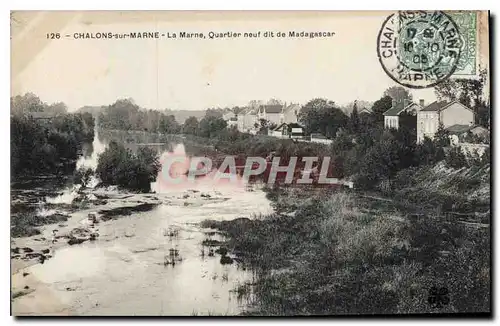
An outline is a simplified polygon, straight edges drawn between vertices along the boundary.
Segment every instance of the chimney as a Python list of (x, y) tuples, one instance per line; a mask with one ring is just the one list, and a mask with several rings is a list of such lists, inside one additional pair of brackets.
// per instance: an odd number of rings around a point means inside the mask
[(392, 107), (395, 107), (396, 105), (396, 100), (394, 99), (392, 99)]
[(420, 106), (423, 108), (425, 104), (425, 103), (424, 99), (420, 99), (419, 102)]

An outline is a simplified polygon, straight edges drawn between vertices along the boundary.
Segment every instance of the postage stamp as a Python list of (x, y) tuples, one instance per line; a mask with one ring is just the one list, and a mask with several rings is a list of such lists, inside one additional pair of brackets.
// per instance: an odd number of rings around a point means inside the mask
[[(453, 16), (441, 11), (400, 11), (389, 16), (383, 24), (377, 39), (377, 54), (382, 67), (389, 77), (401, 85), (412, 88), (427, 88), (438, 84), (442, 81), (453, 76), (457, 72), (461, 74), (475, 74), (475, 22), (473, 11), (463, 15), (458, 13)], [(454, 19), (459, 18), (461, 28)]]
[(478, 60), (477, 59), (477, 12), (461, 11), (459, 12), (452, 12), (448, 14), (455, 22), (457, 24), (462, 42), (462, 49), (460, 57), (458, 61), (457, 67), (453, 75), (456, 76), (475, 76), (478, 70), (477, 67)]

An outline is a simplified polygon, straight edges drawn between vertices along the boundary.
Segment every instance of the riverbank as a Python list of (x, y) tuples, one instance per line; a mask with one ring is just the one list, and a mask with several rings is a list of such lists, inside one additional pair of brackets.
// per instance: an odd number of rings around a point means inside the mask
[[(277, 212), (255, 221), (241, 219), (231, 222), (204, 221), (204, 225), (216, 229), (230, 239), (224, 245), (238, 254), (239, 259), (258, 274), (257, 280), (238, 289), (251, 297), (253, 302), (249, 315), (315, 315), (452, 313), (461, 312), (490, 312), (490, 241), (489, 212), (478, 206), (479, 214), (469, 211), (460, 215), (461, 210), (477, 203), (472, 195), (465, 203), (463, 193), (452, 196), (448, 194), (447, 201), (422, 200), (423, 196), (416, 196), (404, 202), (398, 202), (396, 198), (384, 198), (344, 192), (326, 193), (314, 189), (269, 189), (268, 196)], [(433, 287), (444, 290), (449, 302), (437, 306), (428, 302)], [(439, 186), (431, 187), (437, 194), (444, 189), (450, 190), (457, 178), (457, 172), (444, 182), (438, 182)], [(417, 184), (407, 185), (416, 189), (425, 185), (423, 175), (416, 175), (421, 178)], [(456, 215), (445, 214), (450, 201)], [(489, 190), (487, 186), (475, 188), (478, 192)], [(460, 176), (468, 171), (461, 171)]]

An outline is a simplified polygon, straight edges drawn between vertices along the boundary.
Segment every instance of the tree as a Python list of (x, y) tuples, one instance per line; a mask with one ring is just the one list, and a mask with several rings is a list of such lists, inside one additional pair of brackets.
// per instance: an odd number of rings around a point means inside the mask
[(383, 117), (383, 113), (392, 107), (392, 99), (393, 98), (388, 95), (384, 95), (381, 99), (377, 100), (373, 105), (372, 109), (373, 113), (377, 118), (378, 121), (382, 121), (382, 123), (384, 119)]
[(179, 132), (181, 127), (180, 126), (177, 122), (174, 116), (172, 115), (164, 116), (166, 115), (161, 115), (159, 126), (159, 131), (166, 134), (175, 134)]
[(262, 101), (258, 100), (251, 100), (250, 102), (249, 100), (248, 106), (253, 109), (260, 107), (263, 103)]
[(367, 151), (363, 158), (359, 164), (359, 173), (356, 175), (355, 182), (360, 188), (371, 189), (377, 185), (380, 181), (388, 179), (390, 183), (392, 177), (399, 171), (401, 163), (401, 149), (402, 145), (398, 142), (390, 132), (385, 132), (381, 140), (377, 142), (371, 147)]
[(182, 127), (182, 133), (186, 134), (190, 134), (194, 135), (198, 134), (199, 128), (199, 123), (196, 117), (190, 117), (188, 118), (187, 118)]
[(272, 129), (276, 127), (276, 124), (272, 123), (269, 121), (265, 119), (259, 119), (259, 123), (255, 123), (254, 127), (259, 129), (258, 130), (257, 133), (263, 135), (267, 135), (269, 129)]
[(443, 147), (437, 145), (434, 141), (427, 137), (425, 137), (423, 141), (416, 146), (415, 157), (415, 161), (416, 165), (432, 165), (442, 160), (445, 156), (444, 152)]
[(282, 101), (279, 100), (274, 98), (272, 98), (267, 101), (267, 105), (281, 105), (283, 104)]
[(383, 94), (383, 96), (389, 96), (393, 99), (398, 103), (404, 103), (404, 100), (411, 101), (413, 100), (413, 97), (411, 93), (405, 88), (401, 86), (392, 86), (387, 89)]
[(452, 147), (448, 152), (445, 159), (446, 163), (447, 166), (455, 169), (459, 169), (463, 167), (468, 167), (468, 163), (466, 155), (463, 152), (459, 146), (455, 146), (457, 147)]
[(67, 106), (62, 102), (58, 102), (50, 105), (43, 111), (48, 112), (49, 112), (55, 115), (66, 114), (67, 112)]
[(355, 133), (358, 131), (360, 123), (360, 120), (358, 112), (357, 101), (355, 101), (353, 107), (352, 111), (350, 115), (349, 126), (350, 126), (350, 130)]
[(434, 136), (434, 140), (437, 146), (442, 147), (446, 147), (450, 145), (449, 132), (444, 127), (442, 123), (439, 123), (438, 129), (437, 130)]
[(210, 116), (206, 116), (200, 121), (199, 126), (199, 135), (203, 137), (208, 137), (208, 138), (212, 137), (220, 131), (226, 128), (227, 127), (227, 123), (224, 119), (220, 117)]
[[(125, 130), (136, 129), (137, 131), (137, 126), (143, 124), (142, 120), (139, 116), (140, 107), (134, 103), (133, 99), (119, 99), (115, 102), (104, 109), (104, 114), (100, 118), (100, 124), (105, 128), (118, 129)], [(138, 129), (142, 130), (143, 128)]]
[(307, 134), (318, 132), (330, 138), (334, 137), (339, 129), (346, 127), (349, 119), (346, 114), (331, 101), (324, 99), (318, 98), (310, 101), (303, 106), (299, 114), (299, 120), (304, 126)]
[(486, 127), (489, 127), (490, 113), (490, 105), (489, 98), (485, 98), (485, 90), (487, 86), (487, 70), (481, 68), (478, 79), (461, 78), (453, 79), (449, 78), (438, 84), (434, 88), (436, 96), (439, 100), (455, 101), (456, 100), (475, 111), (475, 123), (479, 124)]
[(150, 185), (156, 178), (160, 169), (160, 165), (157, 154), (151, 149), (147, 148), (140, 148), (136, 155), (134, 153), (115, 142), (111, 142), (109, 146), (99, 157), (96, 172), (100, 179), (103, 185), (116, 185), (122, 188), (142, 192), (150, 192)]
[(18, 95), (10, 98), (11, 112), (14, 114), (21, 114), (29, 112), (43, 112), (47, 106), (47, 104), (42, 102), (39, 97), (32, 93), (27, 93), (23, 95)]
[[(52, 173), (61, 171), (65, 173), (66, 168), (71, 169), (83, 147), (83, 142), (93, 139), (93, 117), (89, 116), (92, 121), (84, 121), (82, 114), (70, 114), (60, 115), (51, 121), (41, 121), (22, 114), (14, 114), (11, 118), (11, 167), (13, 176), (25, 173), (37, 173), (48, 172)], [(44, 103), (40, 102), (43, 107), (47, 105)], [(61, 168), (65, 170), (58, 170)]]
[(222, 118), (223, 114), (224, 114), (224, 110), (219, 108), (214, 108), (212, 109), (210, 108), (206, 110), (205, 117), (211, 117)]

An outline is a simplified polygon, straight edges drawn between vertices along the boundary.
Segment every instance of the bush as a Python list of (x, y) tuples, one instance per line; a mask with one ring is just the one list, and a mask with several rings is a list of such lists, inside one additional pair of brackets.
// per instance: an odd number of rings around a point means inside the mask
[(449, 149), (448, 153), (446, 154), (445, 161), (448, 167), (455, 168), (453, 169), (458, 169), (469, 166), (466, 155), (463, 152), (459, 146), (457, 146)]
[(90, 180), (94, 172), (91, 168), (82, 168), (77, 170), (76, 170), (74, 174), (74, 183), (77, 184), (81, 184), (84, 188)]
[(429, 138), (425, 137), (422, 143), (418, 144), (416, 147), (415, 160), (417, 165), (432, 165), (444, 159), (445, 155), (444, 152), (443, 147), (439, 146), (438, 143), (433, 141)]
[(82, 149), (83, 142), (92, 140), (94, 136), (93, 118), (87, 116), (83, 117), (78, 114), (66, 114), (55, 117), (52, 121), (45, 122), (36, 120), (30, 117), (22, 115), (15, 115), (11, 116), (11, 160), (12, 174), (17, 175), (25, 173), (34, 173), (53, 172), (60, 167), (75, 162)]
[(116, 185), (122, 188), (134, 191), (145, 192), (150, 192), (150, 183), (155, 180), (160, 169), (160, 165), (158, 157), (154, 151), (148, 148), (142, 148), (135, 154), (115, 142), (111, 142), (108, 148), (99, 156), (96, 172), (101, 180), (103, 185)]

